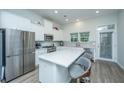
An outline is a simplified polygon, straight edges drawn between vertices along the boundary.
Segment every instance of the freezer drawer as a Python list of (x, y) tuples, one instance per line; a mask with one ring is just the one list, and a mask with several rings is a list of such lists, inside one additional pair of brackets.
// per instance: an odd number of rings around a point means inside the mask
[(6, 62), (5, 73), (6, 81), (9, 81), (23, 74), (23, 56), (21, 55), (17, 56), (6, 57)]
[(31, 71), (35, 69), (35, 53), (31, 53), (29, 54), (24, 54), (24, 73), (30, 72)]

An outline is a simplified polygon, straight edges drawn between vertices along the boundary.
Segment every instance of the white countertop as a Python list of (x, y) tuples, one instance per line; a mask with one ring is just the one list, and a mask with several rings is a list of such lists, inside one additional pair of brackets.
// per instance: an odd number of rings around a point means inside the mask
[(68, 67), (84, 52), (84, 49), (82, 48), (68, 47), (59, 47), (58, 46), (57, 51), (45, 54), (39, 56), (40, 59), (51, 62), (57, 64), (61, 66)]

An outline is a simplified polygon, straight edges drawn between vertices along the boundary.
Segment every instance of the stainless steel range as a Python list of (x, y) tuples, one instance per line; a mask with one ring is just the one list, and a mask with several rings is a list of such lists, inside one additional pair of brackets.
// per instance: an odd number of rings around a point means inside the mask
[(56, 51), (56, 46), (52, 45), (54, 46), (44, 46), (41, 48), (46, 48), (47, 49), (47, 53), (48, 53)]
[(35, 69), (35, 34), (34, 32), (30, 32), (22, 31), (11, 29), (0, 29), (0, 80), (3, 81), (3, 79), (6, 83), (7, 82), (15, 78), (31, 71)]

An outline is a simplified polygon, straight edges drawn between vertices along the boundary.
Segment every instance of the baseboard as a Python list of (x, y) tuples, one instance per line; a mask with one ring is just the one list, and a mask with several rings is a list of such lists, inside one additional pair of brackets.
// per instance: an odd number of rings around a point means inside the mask
[(39, 68), (39, 64), (34, 66), (36, 67), (34, 68), (38, 69)]
[(121, 67), (124, 71), (124, 65), (123, 67), (120, 63), (116, 63)]
[(117, 63), (116, 61), (112, 60), (104, 59), (98, 58), (94, 60), (103, 60), (104, 61)]

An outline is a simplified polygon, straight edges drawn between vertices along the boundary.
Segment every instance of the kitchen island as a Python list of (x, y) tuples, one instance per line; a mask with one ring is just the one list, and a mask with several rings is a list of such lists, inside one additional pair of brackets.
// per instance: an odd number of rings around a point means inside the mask
[(71, 78), (69, 73), (68, 70), (69, 66), (75, 62), (84, 52), (84, 49), (83, 48), (67, 47), (61, 47), (57, 48), (57, 51), (45, 54), (39, 56), (39, 81), (45, 83), (65, 83), (70, 82)]

